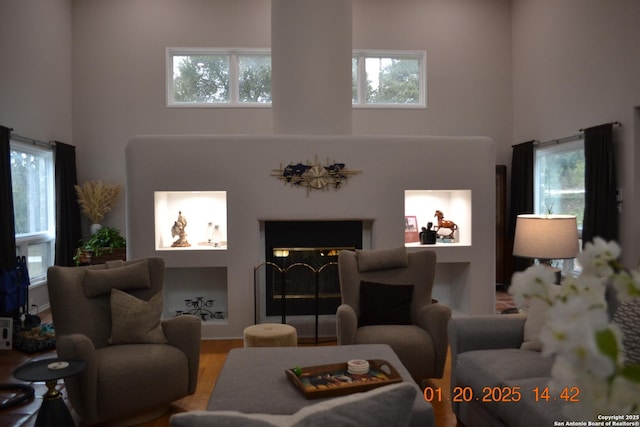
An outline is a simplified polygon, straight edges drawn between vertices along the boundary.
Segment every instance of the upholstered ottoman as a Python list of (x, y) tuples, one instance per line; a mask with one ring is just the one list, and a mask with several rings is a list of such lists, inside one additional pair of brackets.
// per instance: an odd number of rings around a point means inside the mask
[[(207, 411), (237, 411), (248, 414), (260, 414), (291, 415), (304, 408), (322, 402), (327, 403), (335, 398), (329, 397), (314, 399), (306, 399), (287, 377), (284, 370), (297, 366), (310, 366), (339, 363), (360, 358), (368, 360), (375, 359), (385, 360), (395, 367), (403, 380), (403, 384), (407, 384), (415, 389), (415, 397), (409, 406), (411, 413), (409, 423), (410, 427), (435, 427), (435, 420), (432, 405), (425, 401), (421, 391), (389, 345), (374, 345), (354, 345), (286, 348), (238, 348), (230, 351), (219, 375), (208, 405)], [(188, 412), (181, 415), (187, 418), (194, 412)], [(386, 389), (386, 385), (375, 390)]]
[(243, 335), (244, 347), (293, 347), (297, 346), (297, 330), (292, 326), (286, 324), (268, 323), (250, 326), (244, 329)]

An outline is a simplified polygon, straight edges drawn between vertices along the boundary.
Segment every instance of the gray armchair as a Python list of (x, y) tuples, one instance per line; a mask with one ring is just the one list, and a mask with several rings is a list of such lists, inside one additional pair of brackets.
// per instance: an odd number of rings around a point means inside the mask
[[(432, 302), (431, 296), (435, 272), (436, 252), (426, 250), (408, 253), (404, 247), (395, 249), (362, 251), (341, 251), (338, 260), (342, 302), (337, 311), (337, 337), (339, 345), (358, 344), (389, 344), (417, 383), (428, 378), (442, 378), (448, 348), (447, 327), (451, 314), (450, 308), (442, 304)], [(394, 303), (402, 292), (402, 287), (410, 294), (399, 305)], [(396, 311), (388, 314), (387, 309), (395, 310)], [(407, 313), (402, 310), (403, 303)]]
[[(198, 374), (201, 332), (201, 322), (196, 316), (182, 316), (160, 321), (164, 275), (164, 262), (160, 257), (125, 262), (119, 261), (89, 267), (51, 267), (48, 271), (48, 287), (53, 322), (56, 329), (57, 351), (59, 358), (84, 359), (88, 366), (82, 373), (65, 379), (66, 388), (71, 404), (84, 423), (91, 424), (108, 421), (120, 425), (152, 419), (166, 412), (170, 403), (195, 392)], [(114, 306), (114, 292), (120, 297), (118, 307)], [(138, 327), (143, 328), (145, 322), (153, 327), (146, 330), (136, 331)], [(155, 307), (153, 313), (145, 312), (147, 305)], [(112, 291), (113, 287), (125, 292)]]

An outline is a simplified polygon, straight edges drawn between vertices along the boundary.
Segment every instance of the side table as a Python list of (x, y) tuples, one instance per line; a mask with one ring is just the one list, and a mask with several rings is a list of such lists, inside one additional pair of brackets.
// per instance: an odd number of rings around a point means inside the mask
[(79, 373), (86, 368), (86, 362), (83, 360), (67, 360), (56, 358), (50, 358), (29, 362), (24, 364), (13, 371), (13, 376), (17, 379), (32, 382), (46, 382), (47, 390), (43, 395), (43, 401), (38, 413), (35, 425), (37, 427), (54, 426), (74, 426), (75, 424), (69, 410), (63, 400), (61, 394), (56, 388), (58, 379), (65, 378)]

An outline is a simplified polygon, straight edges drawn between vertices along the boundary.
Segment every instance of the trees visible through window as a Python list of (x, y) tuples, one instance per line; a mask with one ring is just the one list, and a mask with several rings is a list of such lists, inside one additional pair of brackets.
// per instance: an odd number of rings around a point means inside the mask
[(42, 148), (29, 144), (24, 144), (12, 141), (10, 153), (14, 210), (16, 233), (17, 255), (26, 257), (32, 282), (45, 279), (47, 268), (53, 264), (55, 237), (55, 215), (53, 155), (51, 149)]
[(542, 147), (536, 149), (535, 175), (535, 208), (537, 214), (563, 214), (576, 216), (579, 229), (582, 228), (585, 195), (584, 176), (585, 168), (584, 147), (583, 140), (569, 142)]
[(271, 61), (270, 54), (256, 52), (236, 53), (238, 52), (219, 53), (180, 51), (174, 52), (170, 50), (169, 55), (171, 70), (171, 81), (169, 85), (169, 97), (168, 104), (172, 106), (198, 106), (266, 104), (271, 103)]
[(352, 79), (353, 85), (352, 96), (353, 104), (359, 106), (404, 106), (413, 107), (426, 106), (424, 68), (425, 52), (385, 53), (376, 53), (362, 52), (354, 55), (352, 63), (352, 71), (354, 75)]
[[(171, 48), (167, 50), (168, 77), (168, 106), (269, 106), (271, 102), (271, 57), (269, 51), (241, 50), (224, 51), (213, 49), (175, 49)], [(425, 52), (408, 52), (404, 51), (384, 52), (361, 51), (354, 53), (352, 61), (352, 102), (355, 107), (426, 107)]]
[(230, 59), (228, 55), (173, 55), (173, 100), (175, 104), (184, 103), (230, 103), (229, 81), (230, 65)]
[[(585, 170), (584, 141), (580, 139), (574, 141), (548, 145), (536, 149), (534, 172), (534, 208), (536, 214), (559, 214), (576, 216), (579, 237), (581, 235), (585, 202)], [(555, 265), (564, 271), (564, 274), (576, 274), (581, 268), (578, 262), (573, 260), (554, 260)]]
[(267, 55), (245, 55), (238, 57), (239, 83), (239, 101), (243, 103), (271, 103), (271, 58)]

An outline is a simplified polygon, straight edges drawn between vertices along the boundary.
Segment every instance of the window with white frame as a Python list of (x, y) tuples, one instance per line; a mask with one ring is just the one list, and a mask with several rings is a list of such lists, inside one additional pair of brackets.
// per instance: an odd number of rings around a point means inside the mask
[(352, 62), (352, 103), (356, 107), (426, 107), (426, 51), (397, 51), (387, 52), (365, 51), (354, 51)]
[[(167, 48), (167, 105), (171, 107), (211, 107), (258, 106), (267, 107), (271, 105), (271, 52), (267, 50)], [(383, 51), (354, 51), (352, 62), (352, 102), (354, 107), (426, 108), (426, 53), (422, 51)]]
[(252, 106), (268, 106), (271, 102), (271, 57), (269, 51), (253, 50), (175, 49), (167, 49), (168, 100), (167, 105), (175, 107)]
[(55, 202), (53, 153), (50, 147), (44, 147), (12, 141), (10, 145), (10, 154), (17, 252), (17, 256), (26, 256), (31, 284), (45, 281), (48, 267), (53, 265), (55, 246)]
[[(585, 202), (585, 168), (584, 145), (583, 139), (567, 142), (547, 144), (535, 148), (534, 179), (534, 209), (536, 214), (559, 214), (576, 216), (578, 228), (578, 235), (581, 236)], [(576, 271), (579, 267), (571, 260), (557, 261), (559, 267), (566, 272)]]

